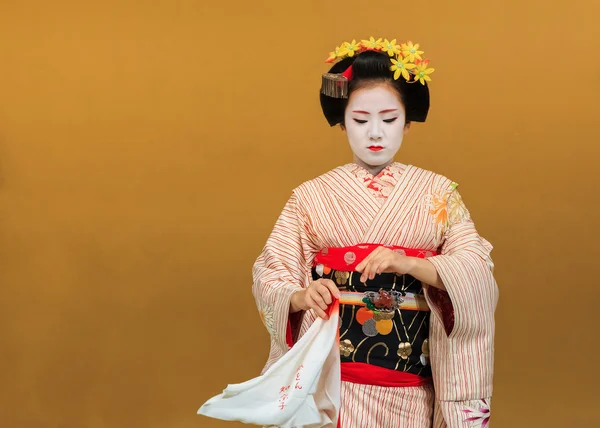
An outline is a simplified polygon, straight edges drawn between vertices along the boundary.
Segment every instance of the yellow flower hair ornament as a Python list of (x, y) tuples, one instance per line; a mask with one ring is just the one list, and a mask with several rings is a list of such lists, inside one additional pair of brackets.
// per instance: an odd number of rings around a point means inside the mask
[[(383, 52), (389, 55), (391, 63), (390, 71), (394, 72), (393, 77), (396, 81), (401, 77), (410, 83), (414, 83), (419, 82), (424, 85), (431, 81), (430, 74), (434, 72), (434, 69), (429, 67), (429, 60), (423, 58), (423, 52), (420, 48), (420, 44), (414, 44), (410, 41), (398, 45), (396, 39), (389, 41), (385, 39), (370, 37), (370, 40), (362, 40), (358, 44), (355, 39), (350, 42), (344, 42), (333, 50), (326, 61), (328, 63), (335, 63), (349, 57), (352, 57), (366, 51), (370, 50)], [(339, 87), (341, 78), (351, 80), (352, 76), (351, 66), (350, 68), (334, 79), (334, 86)], [(329, 73), (329, 79), (333, 78)]]

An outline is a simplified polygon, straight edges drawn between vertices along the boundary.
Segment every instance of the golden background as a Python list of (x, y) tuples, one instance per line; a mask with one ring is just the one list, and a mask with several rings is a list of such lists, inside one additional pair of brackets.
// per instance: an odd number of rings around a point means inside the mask
[(199, 406), (226, 386), (256, 376), (266, 360), (268, 340), (251, 296), (251, 268), (293, 187), (352, 159), (343, 132), (328, 127), (318, 104), (318, 92), (327, 54), (342, 41), (377, 36), (419, 42), (436, 70), (432, 77), (432, 106), (427, 124), (414, 124), (397, 159), (445, 174), (457, 182), (481, 234), (492, 242), (501, 294), (497, 317), (496, 365), (493, 427), (599, 427), (598, 403), (599, 201), (598, 197), (600, 62), (597, 0), (576, 0), (551, 4), (545, 1), (365, 1), (232, 2), (107, 0), (102, 2), (1, 0), (0, 7), (0, 417), (3, 428), (241, 427), (195, 415)]

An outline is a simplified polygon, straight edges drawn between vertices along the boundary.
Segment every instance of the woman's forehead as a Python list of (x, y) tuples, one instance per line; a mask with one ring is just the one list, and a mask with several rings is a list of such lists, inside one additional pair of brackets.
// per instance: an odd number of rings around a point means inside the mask
[(395, 90), (386, 85), (378, 85), (376, 86), (368, 87), (359, 89), (351, 94), (349, 101), (349, 106), (352, 109), (360, 107), (359, 110), (367, 110), (367, 108), (377, 110), (377, 112), (384, 110), (389, 110), (402, 108), (400, 101)]

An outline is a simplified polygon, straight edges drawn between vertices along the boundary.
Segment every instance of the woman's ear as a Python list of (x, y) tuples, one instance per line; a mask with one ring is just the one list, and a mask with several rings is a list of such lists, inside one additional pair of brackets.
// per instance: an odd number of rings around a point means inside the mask
[(403, 133), (404, 133), (405, 136), (408, 132), (410, 128), (411, 124), (411, 122), (409, 122), (405, 124)]

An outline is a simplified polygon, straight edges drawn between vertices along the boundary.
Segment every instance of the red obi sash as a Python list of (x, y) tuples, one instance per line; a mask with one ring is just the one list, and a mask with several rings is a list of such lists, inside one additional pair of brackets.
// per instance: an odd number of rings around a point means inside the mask
[[(340, 271), (346, 271), (350, 272), (355, 271), (357, 265), (361, 263), (369, 254), (383, 245), (371, 244), (360, 244), (352, 247), (330, 248), (326, 248), (320, 251), (315, 258), (314, 265), (321, 264), (329, 268)], [(414, 249), (410, 249), (397, 246), (382, 246), (403, 255), (411, 257), (427, 258), (437, 255), (436, 251)]]

